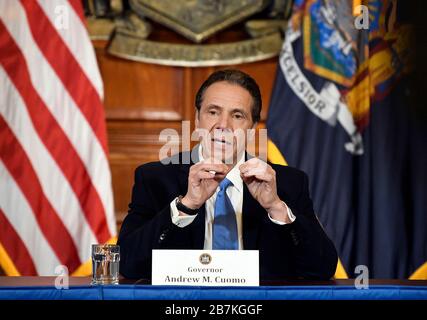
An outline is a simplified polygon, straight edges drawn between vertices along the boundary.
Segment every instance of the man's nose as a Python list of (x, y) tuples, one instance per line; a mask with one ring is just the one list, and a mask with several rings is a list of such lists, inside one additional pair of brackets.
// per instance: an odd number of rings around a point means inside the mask
[(221, 129), (223, 130), (232, 129), (231, 126), (230, 116), (227, 114), (222, 114), (218, 120), (216, 125), (216, 129)]

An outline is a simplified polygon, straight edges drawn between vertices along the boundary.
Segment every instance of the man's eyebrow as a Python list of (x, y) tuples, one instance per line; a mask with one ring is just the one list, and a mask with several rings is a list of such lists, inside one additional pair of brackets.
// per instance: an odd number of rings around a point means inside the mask
[(208, 108), (221, 109), (223, 108), (219, 106), (214, 104), (210, 104), (206, 107)]
[[(244, 109), (236, 107), (231, 110), (230, 109), (230, 113), (234, 113), (239, 112), (245, 115), (246, 116), (248, 116), (248, 114)], [(205, 108), (210, 109), (214, 109), (218, 110), (223, 109), (222, 107), (215, 104), (210, 104)]]
[(243, 109), (239, 108), (233, 108), (231, 111), (231, 113), (239, 112), (244, 114), (245, 115), (249, 114)]

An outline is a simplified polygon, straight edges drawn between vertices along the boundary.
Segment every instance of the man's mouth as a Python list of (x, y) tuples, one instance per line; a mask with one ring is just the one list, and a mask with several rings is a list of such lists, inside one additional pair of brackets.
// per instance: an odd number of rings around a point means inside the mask
[(231, 145), (231, 143), (230, 142), (225, 140), (226, 139), (216, 138), (212, 138), (211, 141), (216, 144), (225, 145)]

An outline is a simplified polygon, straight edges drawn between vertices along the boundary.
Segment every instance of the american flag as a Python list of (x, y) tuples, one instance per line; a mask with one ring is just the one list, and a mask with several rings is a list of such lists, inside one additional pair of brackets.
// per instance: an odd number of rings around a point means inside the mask
[(113, 241), (116, 232), (108, 155), (104, 110), (102, 105), (103, 87), (93, 48), (87, 32), (80, 0), (0, 0), (0, 264), (8, 275), (53, 275), (57, 266), (66, 265), (70, 274), (80, 274), (90, 259), (91, 244)]

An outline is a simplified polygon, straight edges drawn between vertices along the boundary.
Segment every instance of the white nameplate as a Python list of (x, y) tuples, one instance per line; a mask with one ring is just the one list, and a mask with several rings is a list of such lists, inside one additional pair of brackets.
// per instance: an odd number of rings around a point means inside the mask
[(199, 286), (259, 286), (259, 254), (258, 250), (152, 250), (152, 285), (176, 285)]

